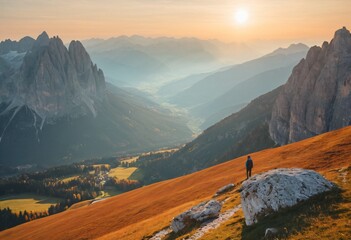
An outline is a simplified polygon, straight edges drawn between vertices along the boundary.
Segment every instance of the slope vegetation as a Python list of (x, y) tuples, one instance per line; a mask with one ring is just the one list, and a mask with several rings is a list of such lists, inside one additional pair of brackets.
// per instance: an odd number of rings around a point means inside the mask
[[(0, 233), (0, 239), (62, 239), (141, 239), (154, 233), (169, 225), (170, 220), (177, 214), (202, 201), (210, 198), (218, 188), (231, 182), (239, 185), (245, 176), (244, 168), (245, 156), (186, 176), (147, 186), (103, 201), (24, 224)], [(280, 167), (295, 167), (312, 169), (324, 174), (328, 178), (333, 170), (351, 166), (349, 155), (351, 149), (351, 126), (292, 144), (251, 154), (255, 162), (254, 174)], [(238, 223), (232, 223), (232, 227), (242, 223), (239, 210)], [(350, 201), (345, 205), (350, 209)], [(349, 210), (343, 213), (350, 215)], [(313, 224), (309, 231), (313, 231)]]
[(275, 146), (275, 144), (269, 136), (268, 125), (271, 115), (272, 107), (278, 94), (282, 88), (280, 87), (272, 91), (255, 99), (247, 106), (240, 111), (224, 119), (206, 130), (194, 140), (188, 143), (178, 151), (173, 154), (169, 157), (159, 161), (152, 161), (146, 166), (142, 166), (139, 171), (145, 176), (144, 181), (159, 181), (180, 176), (200, 170), (223, 162), (248, 153), (262, 150)]

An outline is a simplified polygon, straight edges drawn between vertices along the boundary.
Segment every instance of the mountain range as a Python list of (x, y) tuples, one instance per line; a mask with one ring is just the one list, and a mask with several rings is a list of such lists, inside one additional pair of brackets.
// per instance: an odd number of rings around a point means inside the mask
[(35, 41), (36, 40), (31, 37), (28, 36), (23, 38), (18, 41), (13, 41), (10, 39), (5, 40), (0, 42), (0, 53), (1, 55), (6, 54), (12, 51), (14, 51), (20, 53), (26, 52), (30, 49), (31, 49)]
[[(49, 38), (45, 31), (31, 44), (25, 44), (26, 48), (16, 46), (0, 56), (1, 62), (5, 63), (0, 76), (0, 164), (16, 166), (14, 165), (29, 163), (39, 163), (44, 165), (61, 164), (84, 158), (107, 156), (129, 152), (138, 152), (181, 143), (191, 138), (191, 132), (180, 118), (172, 115), (156, 104), (116, 87), (106, 86), (104, 74), (91, 60), (83, 45), (78, 41), (72, 41), (67, 49), (59, 37)], [(0, 49), (4, 49), (9, 44), (7, 40), (0, 44)]]
[[(297, 49), (293, 45), (286, 49), (278, 52), (239, 64), (227, 67), (210, 75), (199, 81), (190, 87), (170, 99), (171, 103), (191, 109), (209, 102), (221, 96), (238, 84), (261, 73), (271, 70), (296, 65), (305, 55), (308, 49), (307, 45), (299, 44)], [(290, 48), (294, 48), (295, 51), (291, 51)]]
[(149, 166), (141, 169), (146, 179), (150, 181), (166, 179), (197, 171), (204, 168), (259, 150), (294, 142), (326, 132), (350, 125), (351, 84), (350, 80), (351, 36), (347, 28), (337, 30), (331, 43), (324, 42), (322, 47), (313, 47), (309, 49), (306, 58), (302, 59), (294, 68), (286, 84), (253, 100), (244, 108), (205, 130), (202, 134), (169, 157), (161, 161), (151, 162)]
[[(200, 128), (205, 129), (244, 107), (252, 100), (260, 95), (270, 91), (286, 82), (293, 68), (306, 54), (308, 50), (307, 46), (303, 44), (293, 44), (286, 48), (280, 48), (271, 53), (250, 61), (240, 64), (229, 66), (213, 72), (195, 75), (184, 79), (179, 80), (178, 86), (176, 81), (164, 85), (158, 93), (168, 102), (179, 107), (187, 109), (189, 115), (201, 122)], [(185, 80), (188, 80), (188, 85), (184, 84)], [(176, 94), (169, 94), (174, 91)], [(172, 91), (173, 86), (176, 90)]]
[(258, 54), (244, 44), (229, 43), (225, 43), (215, 40), (204, 40), (193, 38), (179, 38), (181, 39), (166, 37), (150, 38), (135, 35), (133, 36), (123, 36), (112, 38), (106, 40), (100, 39), (94, 39), (86, 40), (82, 42), (94, 61), (104, 69), (106, 75), (111, 82), (119, 86), (136, 86), (160, 83), (191, 74), (221, 67), (226, 63), (238, 63), (252, 58)]
[[(160, 239), (157, 234), (162, 233), (168, 239), (200, 237), (206, 239), (261, 239), (268, 228), (280, 231), (288, 239), (339, 238), (350, 238), (349, 224), (351, 196), (350, 180), (351, 120), (351, 34), (345, 27), (336, 31), (332, 40), (310, 48), (307, 52), (299, 51), (304, 45), (293, 45), (287, 49), (279, 49), (261, 58), (220, 70), (214, 73), (206, 72), (182, 78), (180, 84), (174, 84), (181, 89), (176, 95), (167, 94), (167, 88), (163, 88), (165, 96), (170, 96), (196, 116), (214, 120), (221, 114), (224, 119), (207, 128), (195, 139), (169, 154), (145, 155), (143, 160), (137, 160), (138, 168), (130, 178), (136, 175), (141, 176), (146, 186), (113, 197), (83, 201), (60, 213), (37, 219), (1, 232), (0, 239), (73, 239)], [(133, 88), (120, 88), (110, 83), (106, 83), (103, 71), (94, 64), (81, 42), (73, 41), (66, 48), (59, 36), (51, 38), (44, 31), (36, 40), (27, 38), (18, 42), (9, 40), (0, 43), (0, 164), (14, 166), (21, 164), (38, 164), (47, 165), (64, 164), (82, 159), (138, 152), (186, 142), (191, 138), (191, 132), (186, 126), (183, 120)], [(258, 216), (263, 220), (252, 226), (246, 226), (240, 200), (244, 199), (242, 188), (245, 177), (245, 162), (249, 154), (254, 162), (253, 174), (262, 173), (275, 168), (303, 168), (317, 171), (336, 186), (329, 192), (320, 194), (306, 201), (299, 201), (297, 207), (280, 209), (272, 216)], [(213, 225), (192, 224), (185, 232), (173, 232), (169, 225), (173, 218), (194, 206), (210, 199), (218, 201), (220, 216), (210, 221)], [(223, 194), (217, 190), (231, 183), (233, 187)], [(144, 39), (135, 38), (133, 44), (145, 45)], [(97, 45), (101, 40), (90, 40), (88, 44)], [(281, 186), (290, 194), (289, 183)], [(253, 176), (249, 182), (256, 181), (257, 177)], [(208, 108), (216, 108), (211, 114)], [(237, 111), (225, 117), (230, 111)], [(302, 183), (301, 188), (309, 189)]]

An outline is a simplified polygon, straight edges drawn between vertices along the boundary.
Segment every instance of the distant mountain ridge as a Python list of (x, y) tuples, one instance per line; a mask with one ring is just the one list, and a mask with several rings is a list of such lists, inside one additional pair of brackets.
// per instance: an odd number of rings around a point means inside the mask
[(290, 66), (278, 68), (266, 71), (258, 74), (238, 84), (219, 97), (212, 101), (195, 108), (191, 110), (193, 113), (202, 118), (206, 119), (202, 126), (202, 130), (207, 128), (228, 116), (238, 111), (243, 107), (247, 105), (251, 100), (284, 84), (287, 80), (293, 68), (293, 65), (288, 65)]
[(296, 53), (303, 52), (309, 49), (310, 48), (306, 45), (302, 43), (298, 43), (296, 44), (292, 44), (290, 45), (286, 48), (281, 48), (281, 47), (273, 51), (273, 52), (266, 55), (263, 57), (267, 57), (277, 55), (285, 55), (292, 54)]
[(224, 43), (214, 40), (203, 40), (195, 38), (176, 38), (166, 37), (152, 38), (136, 36), (123, 36), (112, 38), (106, 40), (98, 39), (94, 39), (83, 41), (83, 45), (85, 45), (93, 60), (103, 67), (106, 76), (113, 80), (115, 84), (122, 86), (137, 86), (149, 81), (156, 82), (168, 81), (173, 78), (180, 78), (192, 74), (212, 70), (223, 66), (223, 62), (239, 62), (250, 59), (258, 54), (244, 44)]
[(35, 41), (33, 38), (27, 36), (23, 38), (18, 41), (13, 41), (9, 39), (5, 40), (0, 42), (0, 55), (9, 53), (11, 51), (16, 51), (20, 53), (25, 52), (32, 48), (33, 45)]
[(79, 159), (95, 157), (109, 156), (123, 153), (143, 151), (181, 143), (191, 138), (191, 132), (186, 126), (182, 119), (174, 116), (157, 105), (118, 88), (106, 85), (103, 72), (92, 62), (88, 53), (79, 41), (72, 41), (67, 49), (59, 37), (50, 38), (45, 31), (35, 41), (31, 49), (24, 53), (12, 52), (21, 56), (18, 60), (19, 67), (13, 65), (6, 54), (0, 57), (6, 64), (4, 71), (0, 73), (0, 164), (11, 165), (30, 163), (38, 163), (46, 165), (68, 163)]
[[(273, 52), (256, 59), (240, 64), (220, 69), (220, 70), (201, 75), (194, 75), (172, 83), (167, 84), (159, 90), (159, 94), (168, 102), (181, 108), (185, 108), (190, 116), (195, 119), (198, 124), (200, 129), (205, 129), (245, 107), (249, 102), (262, 94), (266, 93), (285, 83), (290, 75), (293, 68), (306, 54), (308, 50), (307, 46), (303, 44), (293, 44), (286, 48), (280, 48)], [(175, 94), (168, 94), (173, 92), (171, 87), (176, 87)], [(183, 81), (194, 82), (187, 85)]]
[[(265, 56), (236, 65), (221, 71), (215, 72), (193, 85), (189, 88), (178, 94), (170, 99), (170, 102), (185, 107), (190, 108), (198, 107), (212, 101), (221, 96), (240, 83), (259, 74), (270, 70), (287, 67), (288, 66), (294, 65), (300, 61), (305, 55), (308, 49), (304, 44), (299, 47), (300, 51), (294, 51), (290, 52), (289, 48), (281, 51), (277, 54), (270, 54), (269, 56)], [(287, 52), (286, 54), (282, 54), (281, 52)], [(240, 103), (234, 103), (235, 106)]]

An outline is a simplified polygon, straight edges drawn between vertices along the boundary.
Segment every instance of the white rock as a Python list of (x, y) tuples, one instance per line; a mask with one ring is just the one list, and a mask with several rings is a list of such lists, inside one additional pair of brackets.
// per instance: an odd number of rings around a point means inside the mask
[(241, 209), (241, 205), (238, 205), (233, 208), (228, 210), (223, 213), (219, 214), (219, 215), (216, 219), (212, 220), (205, 221), (201, 226), (199, 229), (197, 229), (195, 233), (191, 236), (186, 239), (189, 240), (194, 240), (201, 239), (206, 233), (215, 229), (219, 227), (224, 222), (228, 220), (240, 209)]
[(171, 225), (172, 230), (176, 233), (182, 230), (187, 226), (194, 223), (195, 222), (203, 222), (211, 218), (219, 217), (218, 216), (222, 206), (218, 201), (214, 200), (210, 200), (210, 201), (200, 203), (199, 205), (193, 207), (177, 216), (172, 220)]
[(265, 237), (268, 238), (274, 237), (278, 232), (279, 231), (275, 228), (267, 228), (265, 232)]
[(172, 232), (172, 230), (169, 226), (168, 228), (166, 228), (158, 232), (152, 237), (148, 240), (161, 240), (165, 238), (168, 234)]
[(241, 203), (247, 225), (251, 225), (257, 222), (260, 217), (266, 216), (283, 208), (290, 207), (317, 194), (330, 190), (334, 187), (334, 184), (327, 180), (315, 171), (302, 169), (277, 169), (256, 175), (249, 179), (243, 182), (241, 192)]
[(218, 189), (215, 195), (213, 196), (217, 196), (233, 189), (235, 185), (234, 183), (231, 183), (227, 185), (222, 187), (223, 188)]

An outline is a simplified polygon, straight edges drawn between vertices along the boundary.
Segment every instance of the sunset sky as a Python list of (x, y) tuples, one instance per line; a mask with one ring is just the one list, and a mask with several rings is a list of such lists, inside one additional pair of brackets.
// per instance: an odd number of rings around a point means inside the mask
[[(323, 40), (330, 40), (335, 30), (344, 26), (351, 28), (351, 0), (345, 0), (247, 0), (243, 1), (229, 0), (95, 0), (0, 0), (0, 39), (18, 39), (26, 35), (35, 37), (45, 29), (50, 35), (59, 35), (65, 42), (72, 39), (105, 38), (122, 35), (131, 35), (135, 34), (154, 37), (161, 36), (188, 37), (196, 37), (206, 39), (214, 38), (228, 42), (240, 42), (271, 41), (282, 42), (301, 41), (310, 44), (319, 43)], [(238, 9), (244, 9), (248, 16), (246, 21), (240, 24), (235, 18), (235, 14)]]

